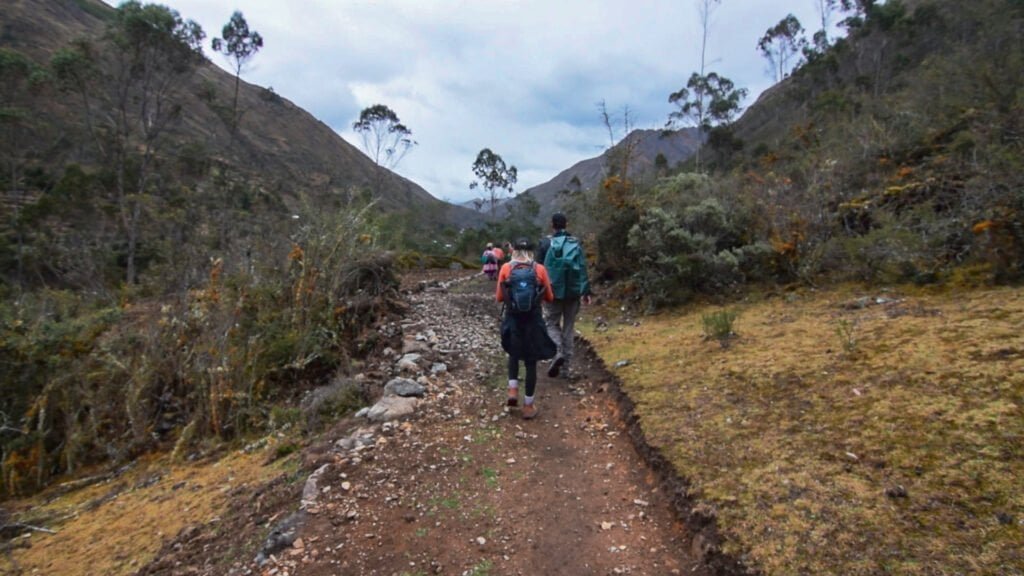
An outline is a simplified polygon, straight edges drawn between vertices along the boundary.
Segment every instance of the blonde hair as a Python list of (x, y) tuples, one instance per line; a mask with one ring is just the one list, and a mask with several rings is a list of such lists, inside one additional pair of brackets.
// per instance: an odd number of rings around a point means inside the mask
[(513, 249), (511, 258), (514, 260), (525, 261), (533, 261), (534, 257), (533, 251), (526, 249)]

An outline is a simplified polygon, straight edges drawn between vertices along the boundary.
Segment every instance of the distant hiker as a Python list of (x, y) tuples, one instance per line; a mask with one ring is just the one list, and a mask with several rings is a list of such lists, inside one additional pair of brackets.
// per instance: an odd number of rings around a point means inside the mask
[(496, 245), (491, 251), (494, 252), (497, 262), (499, 266), (504, 262), (506, 254), (502, 247)]
[(497, 276), (498, 266), (499, 261), (494, 251), (494, 247), (492, 243), (488, 243), (485, 250), (482, 255), (481, 260), (483, 264), (483, 273), (491, 280), (495, 280)]
[(581, 300), (588, 305), (592, 302), (584, 252), (580, 240), (566, 231), (567, 219), (563, 213), (554, 213), (551, 219), (553, 234), (542, 240), (537, 251), (537, 261), (543, 263), (550, 276), (555, 300), (544, 305), (544, 314), (548, 333), (558, 347), (558, 352), (548, 369), (548, 376), (557, 377), (562, 373), (567, 379), (571, 376), (569, 369), (574, 347), (574, 326)]
[(524, 405), (522, 409), (523, 419), (533, 419), (537, 414), (538, 410), (534, 402), (536, 379), (536, 365), (538, 361), (553, 358), (557, 351), (557, 346), (548, 335), (541, 312), (541, 301), (550, 302), (555, 298), (545, 266), (534, 261), (531, 242), (525, 238), (520, 238), (514, 243), (510, 261), (502, 266), (498, 278), (496, 300), (504, 303), (501, 327), (501, 340), (503, 349), (508, 353), (508, 393), (507, 406), (514, 407), (518, 405), (519, 361), (524, 363), (526, 372)]

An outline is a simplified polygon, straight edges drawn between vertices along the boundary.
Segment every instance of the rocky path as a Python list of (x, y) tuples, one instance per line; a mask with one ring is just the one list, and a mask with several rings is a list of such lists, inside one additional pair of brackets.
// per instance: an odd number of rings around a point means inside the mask
[[(575, 367), (582, 376), (571, 381), (547, 378), (541, 366), (537, 394), (540, 416), (528, 421), (505, 407), (505, 357), (498, 339), (498, 306), (493, 300), (493, 283), (463, 272), (406, 281), (411, 306), (404, 318), (380, 330), (398, 349), (388, 349), (355, 379), (378, 386), (386, 382), (381, 400), (357, 416), (340, 421), (302, 454), (303, 469), (315, 471), (309, 476), (283, 476), (265, 487), (236, 494), (237, 505), (215, 523), (182, 532), (139, 575), (215, 574), (280, 576), (571, 575), (638, 575), (707, 574), (707, 568), (691, 554), (691, 541), (703, 551), (702, 537), (691, 538), (673, 514), (673, 495), (661, 488), (662, 479), (645, 464), (632, 443), (607, 373), (583, 352)], [(269, 526), (274, 527), (255, 561), (251, 543), (265, 538)]]
[[(538, 386), (539, 418), (528, 422), (504, 407), (504, 357), (497, 338), (498, 309), (487, 281), (465, 277), (448, 282), (433, 282), (411, 295), (412, 309), (401, 325), (405, 348), (390, 359), (393, 370), (419, 383), (424, 389), (410, 416), (379, 422), (368, 420), (334, 445), (333, 456), (307, 485), (303, 499), (307, 516), (288, 546), (270, 556), (257, 573), (284, 575), (513, 575), (702, 574), (702, 569), (687, 554), (684, 528), (673, 518), (668, 497), (659, 490), (657, 478), (644, 466), (617, 417), (616, 405), (593, 368), (575, 382), (549, 379), (542, 372)], [(373, 418), (384, 421), (389, 417), (378, 409)]]

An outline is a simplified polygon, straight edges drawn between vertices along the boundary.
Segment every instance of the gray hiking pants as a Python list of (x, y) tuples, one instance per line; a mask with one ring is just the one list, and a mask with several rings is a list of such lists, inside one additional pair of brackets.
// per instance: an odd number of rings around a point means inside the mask
[(566, 367), (570, 363), (573, 353), (575, 332), (574, 328), (575, 320), (580, 308), (580, 300), (576, 299), (550, 301), (543, 304), (545, 322), (548, 334), (557, 346), (558, 350), (556, 358), (564, 358)]

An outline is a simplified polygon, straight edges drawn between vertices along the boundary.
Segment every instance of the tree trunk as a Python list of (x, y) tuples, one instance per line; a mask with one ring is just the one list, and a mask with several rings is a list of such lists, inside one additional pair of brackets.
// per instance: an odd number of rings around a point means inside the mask
[(230, 137), (230, 144), (233, 144), (237, 128), (239, 116), (238, 115), (238, 97), (240, 81), (240, 67), (236, 72), (234, 87), (234, 91), (232, 107), (232, 115)]

